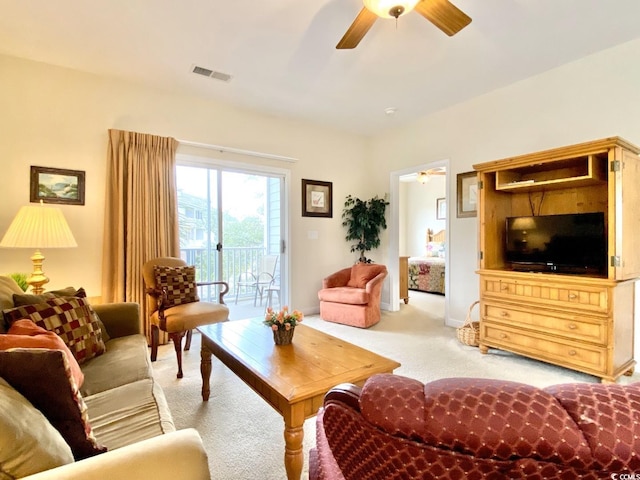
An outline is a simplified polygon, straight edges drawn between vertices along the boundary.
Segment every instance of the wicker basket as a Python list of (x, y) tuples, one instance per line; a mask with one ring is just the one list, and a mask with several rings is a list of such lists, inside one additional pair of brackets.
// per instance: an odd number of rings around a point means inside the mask
[(473, 308), (481, 302), (478, 301), (474, 301), (469, 308), (465, 322), (462, 326), (457, 328), (457, 337), (460, 342), (466, 345), (479, 347), (480, 326), (479, 321), (472, 321), (472, 316), (471, 318)]

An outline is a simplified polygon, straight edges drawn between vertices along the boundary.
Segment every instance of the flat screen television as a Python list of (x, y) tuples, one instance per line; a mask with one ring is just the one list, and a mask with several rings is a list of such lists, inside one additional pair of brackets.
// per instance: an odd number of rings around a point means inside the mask
[(506, 219), (506, 259), (515, 270), (530, 271), (541, 271), (561, 273), (602, 275), (606, 274), (607, 258), (607, 246), (604, 213), (586, 213), (534, 216), (510, 217)]

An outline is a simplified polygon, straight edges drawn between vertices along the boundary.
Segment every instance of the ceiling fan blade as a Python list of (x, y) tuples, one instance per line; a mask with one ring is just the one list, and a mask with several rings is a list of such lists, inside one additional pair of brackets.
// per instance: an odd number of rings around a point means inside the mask
[(447, 0), (421, 0), (416, 6), (414, 10), (433, 23), (437, 27), (449, 36), (453, 36), (465, 27), (471, 22), (471, 18)]
[(365, 7), (361, 11), (337, 45), (335, 49), (351, 49), (356, 47), (375, 22), (378, 16)]

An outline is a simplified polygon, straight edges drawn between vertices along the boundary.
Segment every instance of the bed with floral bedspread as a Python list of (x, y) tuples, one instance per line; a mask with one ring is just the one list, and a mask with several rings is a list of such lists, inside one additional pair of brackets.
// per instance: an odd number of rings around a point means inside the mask
[(408, 288), (411, 290), (416, 290), (430, 293), (445, 294), (445, 254), (446, 250), (445, 246), (446, 234), (445, 229), (435, 234), (432, 229), (428, 229), (426, 239), (426, 250), (424, 256), (414, 257), (409, 257), (408, 262)]
[(408, 289), (415, 290), (431, 293), (445, 294), (445, 259), (438, 257), (410, 257), (408, 260)]

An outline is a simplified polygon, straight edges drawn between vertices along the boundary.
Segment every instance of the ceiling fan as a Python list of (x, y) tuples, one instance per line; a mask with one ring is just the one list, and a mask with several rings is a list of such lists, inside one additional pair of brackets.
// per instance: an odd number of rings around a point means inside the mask
[(453, 36), (471, 22), (471, 18), (447, 0), (363, 0), (364, 6), (352, 24), (337, 45), (335, 49), (351, 49), (356, 47), (378, 18), (397, 18), (415, 9), (420, 14), (449, 36)]
[(416, 179), (419, 183), (423, 184), (428, 182), (432, 176), (437, 176), (446, 175), (446, 167), (436, 167), (425, 171), (421, 171), (416, 174)]

